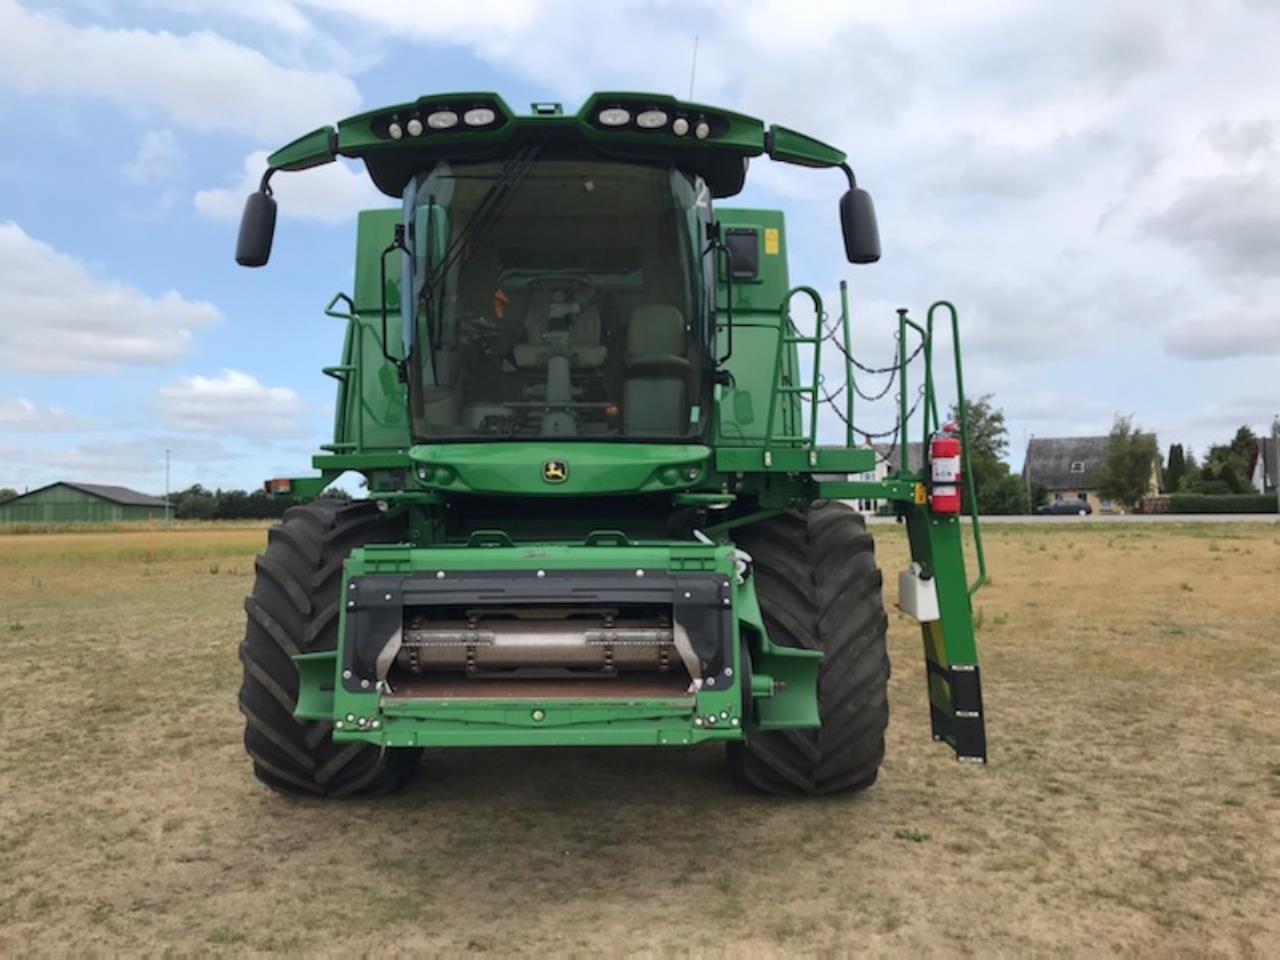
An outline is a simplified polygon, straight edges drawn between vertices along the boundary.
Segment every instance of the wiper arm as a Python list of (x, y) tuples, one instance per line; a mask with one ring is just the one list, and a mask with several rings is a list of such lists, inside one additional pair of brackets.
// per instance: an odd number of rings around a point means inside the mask
[(511, 199), (516, 186), (525, 177), (541, 150), (541, 143), (530, 143), (509, 159), (480, 202), (475, 211), (441, 258), (439, 269), (433, 274), (429, 273), (424, 291), (441, 287), (453, 265), (475, 238), (479, 239), (481, 229), (490, 227)]
[[(530, 143), (507, 161), (465, 225), (440, 259), (439, 268), (431, 269), (430, 252), (434, 235), (428, 228), (428, 262), (421, 295), (426, 311), (426, 321), (431, 339), (431, 374), (435, 375), (435, 351), (440, 347), (444, 309), (444, 280), (454, 264), (471, 243), (482, 236), (481, 230), (487, 230), (496, 221), (511, 199), (518, 183), (525, 178), (541, 149), (541, 143)], [(428, 214), (429, 220), (434, 211), (434, 195)]]

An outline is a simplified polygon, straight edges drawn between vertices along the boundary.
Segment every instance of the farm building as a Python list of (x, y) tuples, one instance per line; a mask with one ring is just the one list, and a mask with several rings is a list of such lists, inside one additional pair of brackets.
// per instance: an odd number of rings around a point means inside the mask
[(12, 498), (0, 504), (0, 524), (24, 522), (52, 523), (73, 522), (115, 522), (165, 517), (165, 501), (124, 487), (59, 481)]

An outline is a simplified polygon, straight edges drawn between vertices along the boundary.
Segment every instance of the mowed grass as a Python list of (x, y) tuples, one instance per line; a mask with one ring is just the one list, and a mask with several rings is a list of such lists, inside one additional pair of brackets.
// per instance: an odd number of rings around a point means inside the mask
[[(410, 789), (380, 801), (322, 802), (281, 799), (254, 781), (241, 748), (236, 647), (262, 527), (0, 536), (0, 712), (5, 737), (0, 772), (0, 954), (504, 954), (1083, 956), (1276, 956), (1280, 937), (1280, 529), (1275, 524), (989, 526), (986, 531), (993, 583), (976, 596), (991, 758), (987, 768), (959, 765), (929, 737), (918, 627), (891, 612), (893, 720), (881, 781), (862, 796), (788, 802), (734, 793), (717, 749), (433, 751)], [(906, 546), (898, 528), (875, 527), (890, 605)]]

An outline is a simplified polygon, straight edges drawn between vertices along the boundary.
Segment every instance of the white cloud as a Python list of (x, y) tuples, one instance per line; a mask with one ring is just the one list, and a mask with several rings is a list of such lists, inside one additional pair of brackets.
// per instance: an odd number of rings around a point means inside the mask
[(1229, 160), (1247, 162), (1256, 154), (1266, 155), (1272, 153), (1275, 136), (1275, 130), (1272, 122), (1264, 118), (1255, 118), (1234, 124), (1224, 121), (1219, 121), (1206, 129), (1204, 136), (1219, 153)]
[(1212, 400), (1196, 410), (1187, 418), (1187, 422), (1196, 427), (1211, 429), (1218, 442), (1242, 425), (1251, 426), (1258, 434), (1270, 435), (1272, 418), (1280, 415), (1280, 399), (1273, 390), (1264, 387)]
[(1162, 339), (1165, 349), (1172, 355), (1180, 358), (1196, 360), (1210, 360), (1238, 357), (1273, 356), (1280, 353), (1280, 310), (1253, 307), (1241, 310), (1225, 308), (1218, 313), (1178, 318), (1166, 330)]
[(44, 432), (81, 430), (93, 426), (91, 422), (71, 414), (63, 408), (45, 405), (20, 397), (0, 397), (0, 431), (19, 431)]
[(272, 28), (294, 36), (306, 36), (312, 34), (312, 27), (306, 16), (289, 0), (255, 0), (251, 3), (227, 3), (223, 0), (146, 0), (147, 4), (163, 9), (169, 13), (181, 13), (202, 18), (229, 17)]
[(282, 66), (258, 51), (207, 32), (179, 35), (165, 31), (76, 25), (51, 12), (34, 11), (11, 0), (0, 0), (0, 35), (5, 37), (5, 54), (0, 59), (0, 84), (30, 94), (53, 94), (81, 101), (107, 100), (130, 112), (164, 116), (170, 123), (202, 132), (229, 132), (276, 138), (354, 113), (360, 103), (360, 94), (351, 80), (337, 73)]
[(122, 171), (126, 179), (132, 183), (144, 186), (175, 178), (181, 174), (185, 166), (186, 157), (174, 134), (168, 130), (150, 130), (144, 134), (133, 158), (123, 166)]
[(1254, 274), (1260, 277), (1274, 276), (1280, 255), (1277, 239), (1280, 234), (1280, 178), (1260, 173), (1247, 174), (1227, 174), (1190, 183), (1165, 211), (1144, 221), (1145, 229), (1195, 254), (1212, 269), (1225, 275)]
[(193, 330), (214, 323), (220, 315), (209, 302), (188, 300), (172, 290), (154, 298), (124, 283), (99, 277), (82, 262), (25, 233), (18, 223), (0, 222), (0, 368), (57, 373), (115, 369), (124, 363), (160, 363), (177, 359), (188, 346)]
[[(271, 187), (277, 201), (280, 217), (326, 222), (338, 222), (353, 216), (360, 210), (371, 207), (384, 207), (393, 202), (374, 188), (365, 174), (341, 160), (334, 163), (298, 172), (280, 172), (272, 178)], [(204, 216), (212, 219), (233, 221), (240, 217), (246, 196), (257, 189), (266, 165), (267, 151), (256, 151), (245, 158), (241, 178), (231, 187), (200, 190), (194, 196), (195, 207)]]
[(291, 388), (265, 386), (250, 374), (236, 370), (225, 370), (214, 378), (197, 375), (182, 378), (160, 389), (158, 402), (162, 420), (174, 428), (261, 439), (299, 436), (304, 432), (299, 421), (307, 407)]
[(88, 482), (125, 485), (158, 496), (164, 489), (166, 451), (170, 452), (172, 489), (179, 489), (192, 482), (210, 483), (226, 477), (226, 464), (242, 459), (242, 455), (229, 450), (213, 438), (176, 435), (143, 435), (102, 439), (66, 447), (43, 448), (36, 446), (0, 445), (0, 485), (23, 489), (32, 489), (60, 479), (78, 479)]

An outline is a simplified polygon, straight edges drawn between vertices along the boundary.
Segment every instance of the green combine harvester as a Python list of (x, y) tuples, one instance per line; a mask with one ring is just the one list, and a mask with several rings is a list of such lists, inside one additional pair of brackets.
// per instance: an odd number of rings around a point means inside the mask
[[(595, 93), (575, 115), (545, 102), (518, 116), (494, 93), (429, 95), (322, 127), (275, 152), (241, 222), (236, 261), (250, 267), (267, 263), (277, 214), (270, 178), (346, 158), (362, 158), (376, 187), (400, 205), (360, 213), (353, 293), (335, 295), (325, 312), (347, 322), (341, 363), (323, 371), (337, 381), (334, 437), (313, 460), (318, 476), (267, 481), (269, 491), (310, 501), (287, 511), (258, 560), (241, 655), (245, 742), (258, 778), (281, 790), (340, 796), (385, 791), (405, 781), (427, 747), (724, 744), (736, 783), (772, 793), (826, 794), (868, 787), (878, 775), (888, 718), (886, 620), (871, 534), (846, 499), (888, 500), (908, 527), (912, 564), (899, 575), (900, 607), (922, 623), (933, 734), (965, 761), (985, 762), (985, 737), (970, 595), (961, 542), (960, 485), (969, 482), (961, 424), (940, 422), (931, 371), (935, 314), (953, 333), (958, 407), (964, 410), (955, 309), (938, 302), (920, 324), (898, 311), (896, 363), (880, 372), (897, 378), (895, 440), (903, 468), (873, 482), (878, 453), (854, 428), (855, 366), (844, 287), (838, 317), (830, 318), (814, 288), (790, 285), (783, 213), (718, 206), (742, 189), (750, 157), (843, 172), (849, 184), (838, 207), (848, 260), (872, 264), (881, 254), (874, 209), (839, 150), (794, 131), (721, 109), (645, 93)], [(364, 475), (369, 499), (347, 504), (317, 496), (346, 470)], [(826, 403), (843, 424), (843, 444), (818, 443), (819, 412)], [(917, 410), (925, 461), (910, 469), (907, 432)]]

